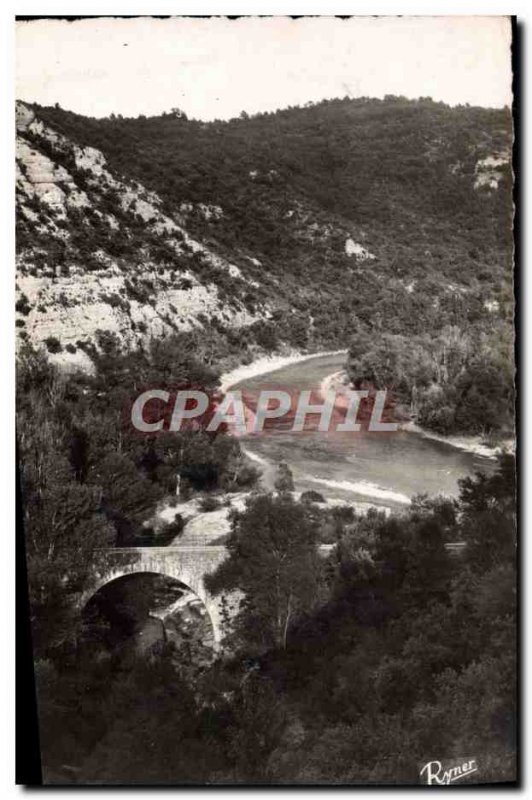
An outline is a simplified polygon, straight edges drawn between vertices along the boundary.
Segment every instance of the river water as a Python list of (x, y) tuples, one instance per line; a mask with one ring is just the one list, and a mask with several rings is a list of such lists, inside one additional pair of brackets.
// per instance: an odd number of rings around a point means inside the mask
[[(390, 508), (405, 507), (412, 495), (419, 494), (458, 496), (458, 480), (477, 471), (491, 472), (496, 465), (492, 459), (460, 450), (448, 444), (425, 438), (419, 434), (408, 431), (340, 433), (309, 430), (299, 433), (292, 433), (281, 428), (261, 434), (247, 434), (239, 439), (250, 459), (263, 471), (263, 484), (272, 488), (277, 463), (285, 461), (293, 472), (296, 491), (316, 490), (327, 497), (357, 503), (363, 508), (365, 504)], [(281, 389), (292, 392), (305, 389), (318, 390), (325, 377), (343, 368), (346, 357), (344, 353), (313, 358), (235, 384), (231, 389), (240, 389), (246, 395), (254, 395), (261, 389)]]

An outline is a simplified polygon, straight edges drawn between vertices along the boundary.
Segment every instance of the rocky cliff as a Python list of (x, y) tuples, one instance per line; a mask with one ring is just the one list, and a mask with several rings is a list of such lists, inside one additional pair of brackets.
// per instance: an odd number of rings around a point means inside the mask
[(241, 354), (251, 345), (270, 351), (284, 343), (297, 348), (344, 348), (354, 334), (370, 338), (379, 330), (409, 336), (451, 328), (510, 331), (513, 322), (511, 120), (508, 109), (454, 108), (426, 99), (359, 99), (337, 100), (224, 122), (205, 123), (172, 113), (154, 117), (90, 119), (62, 109), (17, 104), (17, 324), (19, 340), (44, 343), (53, 360), (90, 367), (90, 352), (111, 337), (127, 350), (177, 330), (204, 329)]
[[(182, 213), (165, 214), (160, 198), (137, 182), (118, 177), (109, 168), (103, 154), (93, 147), (81, 147), (43, 123), (29, 107), (17, 102), (16, 188), (17, 192), (17, 324), (19, 339), (29, 339), (33, 344), (47, 343), (52, 360), (65, 364), (81, 364), (90, 369), (89, 352), (105, 334), (112, 333), (126, 349), (140, 345), (144, 339), (202, 325), (214, 319), (238, 327), (247, 325), (269, 314), (266, 305), (251, 304), (247, 295), (259, 284), (243, 276), (239, 268), (187, 233)], [(225, 278), (231, 281), (232, 293), (223, 292), (217, 284)], [(204, 207), (203, 214), (215, 213)]]

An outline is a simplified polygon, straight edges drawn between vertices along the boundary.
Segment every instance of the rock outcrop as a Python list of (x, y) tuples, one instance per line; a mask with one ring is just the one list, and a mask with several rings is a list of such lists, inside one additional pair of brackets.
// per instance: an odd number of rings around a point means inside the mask
[[(19, 238), (17, 244), (17, 326), (19, 341), (26, 339), (37, 345), (53, 341), (50, 357), (56, 362), (91, 368), (87, 350), (97, 346), (101, 333), (112, 333), (124, 348), (134, 348), (145, 339), (197, 327), (214, 318), (236, 327), (249, 325), (269, 312), (255, 305), (251, 312), (239, 297), (259, 284), (244, 277), (240, 269), (186, 231), (186, 214), (195, 211), (191, 206), (168, 213), (159, 197), (134, 181), (127, 181), (112, 173), (102, 153), (91, 147), (81, 147), (42, 123), (28, 106), (17, 102), (16, 184)], [(199, 206), (199, 214), (222, 217), (222, 209)], [(230, 296), (219, 290), (224, 278), (234, 286)]]

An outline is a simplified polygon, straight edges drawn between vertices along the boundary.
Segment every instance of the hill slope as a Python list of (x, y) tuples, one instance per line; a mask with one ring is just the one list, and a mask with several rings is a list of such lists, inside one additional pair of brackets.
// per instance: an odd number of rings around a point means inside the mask
[(255, 343), (269, 350), (284, 342), (302, 348), (344, 346), (354, 337), (369, 342), (385, 333), (410, 339), (438, 335), (451, 340), (467, 336), (469, 352), (482, 350), (491, 363), (511, 362), (513, 305), (511, 217), (512, 213), (511, 122), (510, 111), (448, 106), (428, 100), (389, 99), (337, 100), (224, 122), (201, 123), (176, 112), (151, 119), (88, 119), (59, 108), (19, 106), (19, 286), (22, 296), (20, 326), (34, 342), (54, 335), (72, 347), (79, 338), (96, 345), (100, 330), (113, 331), (127, 349), (141, 345), (146, 336), (193, 327), (215, 331), (222, 342), (240, 331), (239, 346), (244, 351)]

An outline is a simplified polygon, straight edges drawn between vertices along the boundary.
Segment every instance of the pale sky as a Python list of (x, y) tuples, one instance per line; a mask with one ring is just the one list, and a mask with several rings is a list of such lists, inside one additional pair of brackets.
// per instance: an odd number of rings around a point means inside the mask
[(269, 111), (325, 98), (396, 95), (411, 97), (428, 96), (452, 105), (465, 104), (500, 107), (511, 104), (510, 18), (481, 16), (445, 17), (361, 17), (344, 20), (327, 17), (292, 20), (288, 18), (194, 19), (92, 19), (71, 22), (57, 20), (17, 22), (17, 98), (46, 105), (58, 102), (64, 108), (92, 116), (157, 114), (179, 106), (188, 116), (205, 120), (227, 119), (245, 112)]

